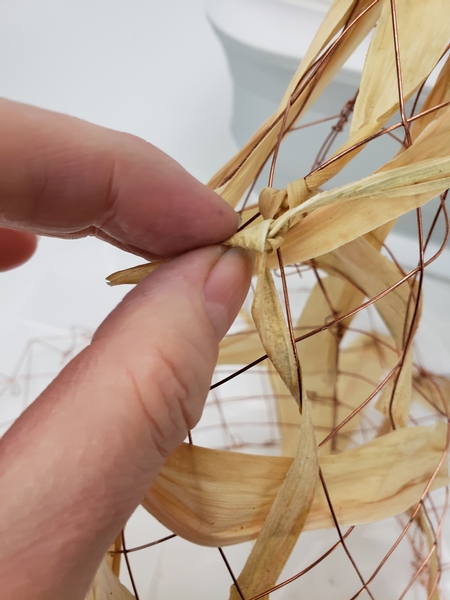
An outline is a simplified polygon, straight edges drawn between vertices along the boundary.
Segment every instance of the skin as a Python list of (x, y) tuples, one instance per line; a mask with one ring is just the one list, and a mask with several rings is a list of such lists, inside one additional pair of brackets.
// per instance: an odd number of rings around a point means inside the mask
[(141, 499), (167, 457), (200, 418), (218, 353), (218, 344), (234, 320), (248, 290), (252, 269), (251, 258), (241, 251), (217, 245), (236, 231), (237, 217), (228, 205), (155, 147), (135, 137), (101, 128), (70, 117), (0, 100), (0, 270), (16, 267), (31, 257), (36, 248), (36, 234), (69, 238), (92, 235), (146, 258), (179, 256), (154, 272), (133, 289), (98, 329), (90, 346), (75, 358), (11, 427), (0, 442), (0, 586), (3, 600), (82, 600), (106, 550)]

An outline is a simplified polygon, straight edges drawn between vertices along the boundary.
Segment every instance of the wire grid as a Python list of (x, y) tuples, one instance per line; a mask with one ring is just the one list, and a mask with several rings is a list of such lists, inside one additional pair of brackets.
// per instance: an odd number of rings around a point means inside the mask
[[(329, 508), (335, 524), (335, 530), (324, 532), (307, 532), (302, 535), (277, 585), (251, 598), (244, 598), (236, 580), (243, 561), (232, 557), (234, 549), (207, 549), (211, 553), (216, 552), (223, 569), (243, 600), (258, 600), (270, 593), (279, 598), (301, 597), (323, 580), (321, 596), (338, 600), (373, 599), (422, 599), (435, 600), (446, 597), (442, 583), (448, 582), (449, 557), (442, 540), (449, 499), (447, 490), (430, 493), (431, 479), (418, 504), (405, 513), (383, 523), (345, 528), (340, 526), (333, 505), (333, 499), (328, 496)], [(327, 330), (341, 337), (341, 352), (351, 352), (351, 341), (357, 339), (378, 348), (383, 375), (381, 380), (374, 381), (357, 371), (338, 370), (338, 379), (347, 381), (347, 385), (364, 380), (370, 390), (361, 400), (356, 409), (349, 409), (337, 389), (332, 397), (311, 397), (312, 402), (330, 404), (335, 407), (336, 421), (331, 432), (317, 432), (320, 447), (330, 442), (335, 448), (349, 447), (368, 441), (394, 426), (392, 415), (386, 421), (375, 409), (377, 398), (387, 383), (397, 381), (407, 351), (411, 343), (427, 266), (439, 257), (447, 242), (449, 230), (445, 191), (440, 197), (432, 222), (424, 228), (421, 210), (417, 209), (417, 244), (419, 260), (415, 268), (405, 271), (386, 244), (383, 251), (398, 265), (399, 281), (377, 297), (367, 299), (351, 313), (339, 317), (323, 283), (325, 275), (313, 262), (284, 267), (281, 252), (277, 272), (280, 294), (285, 300), (286, 314), (296, 347), (311, 336)], [(263, 355), (247, 366), (221, 365), (217, 368), (202, 420), (188, 438), (191, 443), (230, 450), (266, 454), (279, 454), (282, 450), (283, 428), (296, 426), (280, 420), (277, 403), (292, 400), (273, 393), (267, 357)], [(1, 376), (0, 396), (18, 398), (18, 411), (23, 410), (57, 370), (36, 366), (35, 355), (37, 349), (57, 357), (61, 368), (88, 340), (90, 333), (76, 328), (69, 336), (30, 341), (11, 376)], [(396, 352), (387, 342), (373, 304), (403, 282), (410, 283), (410, 312), (413, 316), (395, 365), (389, 370), (384, 363), (386, 351)], [(446, 422), (449, 431), (448, 401), (450, 397), (450, 384), (447, 378), (427, 372), (417, 361), (414, 365), (413, 385), (417, 399), (410, 414), (411, 425), (426, 424), (439, 420)], [(392, 124), (359, 144), (365, 144), (380, 136), (390, 136), (406, 148), (411, 143), (410, 124), (425, 114), (420, 112), (422, 85), (408, 111), (402, 90), (401, 59), (399, 55), (395, 2), (391, 0), (391, 6), (399, 95), (399, 114)], [(171, 544), (176, 535), (161, 528), (162, 535), (133, 547), (128, 546), (126, 531), (122, 532), (117, 552), (122, 555), (131, 588), (138, 600), (149, 597), (133, 573), (133, 556), (139, 553)], [(329, 164), (329, 156), (350, 119), (356, 97), (349, 99), (330, 121), (330, 130), (316, 155), (311, 157), (311, 173)], [(330, 316), (321, 323), (311, 323), (305, 332), (296, 328), (295, 324), (314, 282), (321, 285)], [(316, 74), (332, 55), (333, 46), (352, 24), (351, 15), (345, 29), (324, 52), (312, 69)], [(443, 224), (444, 234), (433, 254), (429, 253), (430, 241), (439, 221)], [(279, 137), (272, 159), (268, 184), (273, 184), (278, 154), (286, 129)], [(202, 580), (199, 576), (193, 590), (185, 590), (185, 596), (201, 597)], [(298, 136), (306, 128), (322, 124), (325, 120), (293, 127), (290, 133)], [(347, 426), (354, 419), (359, 419), (358, 425), (349, 434)], [(347, 329), (340, 327), (351, 315), (356, 317)], [(251, 201), (251, 189), (241, 206), (241, 210)], [(185, 567), (189, 568), (189, 552), (185, 552)], [(321, 484), (327, 495), (326, 481), (321, 474)], [(426, 111), (443, 108), (447, 102)], [(241, 322), (230, 335), (244, 326)], [(217, 589), (216, 598), (225, 591)], [(289, 102), (284, 117), (285, 122), (289, 109)]]
[[(278, 251), (280, 294), (284, 301), (292, 342), (295, 349), (307, 337), (328, 330), (341, 337), (341, 352), (345, 351), (345, 341), (357, 335), (379, 348), (382, 362), (383, 347), (389, 344), (381, 332), (372, 326), (375, 318), (371, 310), (375, 302), (389, 293), (402, 283), (407, 282), (410, 290), (409, 313), (412, 317), (410, 325), (405, 330), (403, 347), (393, 368), (386, 368), (380, 381), (365, 380), (372, 389), (355, 410), (348, 411), (342, 420), (337, 418), (332, 431), (324, 436), (318, 445), (349, 446), (366, 441), (395, 426), (392, 413), (392, 392), (388, 420), (383, 420), (374, 408), (377, 398), (385, 386), (392, 382), (395, 389), (417, 323), (426, 267), (439, 257), (447, 243), (449, 228), (445, 192), (440, 197), (433, 219), (425, 232), (421, 209), (416, 210), (417, 228), (418, 264), (413, 270), (405, 271), (386, 244), (384, 251), (398, 267), (399, 281), (377, 297), (367, 299), (351, 313), (339, 317), (323, 283), (324, 274), (311, 262), (287, 268), (283, 265), (282, 250)], [(258, 600), (293, 585), (323, 565), (322, 576), (327, 577), (326, 563), (330, 555), (338, 553), (347, 564), (343, 570), (352, 581), (350, 587), (340, 585), (325, 597), (340, 599), (377, 598), (444, 598), (439, 584), (448, 566), (443, 556), (442, 535), (448, 507), (448, 491), (430, 494), (431, 479), (417, 505), (391, 521), (389, 534), (376, 549), (369, 544), (372, 560), (367, 561), (367, 548), (363, 562), (354, 549), (362, 546), (352, 543), (362, 529), (366, 534), (371, 526), (340, 528), (324, 477), (321, 472), (321, 481), (335, 525), (334, 541), (330, 544), (324, 543), (315, 560), (298, 568), (299, 560), (293, 574), (285, 577), (286, 567), (280, 582), (274, 587), (246, 600)], [(269, 382), (265, 355), (231, 373), (222, 367), (218, 368), (205, 411), (205, 417), (190, 437), (190, 443), (241, 451), (268, 453), (281, 451), (283, 426), (290, 425), (279, 421), (275, 406), (280, 397), (275, 398)], [(410, 416), (411, 425), (441, 419), (448, 424), (448, 379), (434, 376), (415, 363), (414, 389), (422, 401), (422, 406), (413, 405)], [(417, 92), (408, 115), (402, 87), (402, 67), (399, 49), (395, 0), (390, 0), (399, 100), (398, 118), (383, 130), (357, 144), (364, 145), (380, 136), (389, 136), (404, 148), (412, 144), (410, 125), (426, 113), (420, 111), (422, 87)], [(293, 308), (302, 309), (301, 288), (311, 289), (311, 280), (316, 281), (322, 288), (330, 312), (324, 323), (312, 323), (306, 333), (295, 330)], [(331, 128), (316, 155), (312, 159), (311, 173), (328, 166), (330, 153), (352, 114), (356, 96), (347, 101), (335, 117), (329, 117)], [(338, 42), (355, 22), (351, 14), (342, 31), (309, 70), (305, 77), (320, 77), (320, 70), (332, 56)], [(283, 126), (273, 153), (267, 186), (272, 186), (280, 147), (287, 129)], [(345, 404), (335, 388), (334, 396), (310, 398), (312, 402), (332, 403), (337, 416)], [(240, 596), (244, 600), (237, 578), (225, 551), (219, 547), (220, 555)], [(438, 250), (429, 255), (430, 242), (439, 220), (443, 223), (444, 234), (438, 243)], [(252, 419), (236, 422), (236, 415), (245, 403), (258, 406), (251, 411)], [(305, 83), (301, 81), (287, 103), (282, 119), (285, 127), (291, 105)], [(359, 380), (365, 378), (361, 373), (338, 370), (338, 379)], [(354, 418), (360, 418), (360, 423), (348, 437), (346, 426)], [(339, 326), (354, 314), (358, 316), (346, 331)], [(323, 121), (292, 127), (291, 133), (316, 125)], [(388, 570), (396, 555), (400, 557), (401, 573), (396, 559), (394, 573)], [(251, 200), (253, 185), (242, 205), (242, 211)], [(427, 112), (443, 108), (449, 102), (430, 108)], [(208, 419), (206, 415), (216, 412), (216, 421)], [(300, 588), (296, 588), (289, 597), (295, 597)], [(125, 557), (132, 550), (124, 546)], [(133, 583), (134, 593), (139, 597), (137, 586)], [(366, 10), (370, 10), (378, 1), (374, 1)], [(446, 449), (440, 464), (446, 459)], [(228, 390), (233, 382), (236, 389)], [(254, 217), (242, 226), (247, 227)], [(351, 152), (356, 146), (344, 151)], [(307, 593), (308, 583), (303, 591)]]

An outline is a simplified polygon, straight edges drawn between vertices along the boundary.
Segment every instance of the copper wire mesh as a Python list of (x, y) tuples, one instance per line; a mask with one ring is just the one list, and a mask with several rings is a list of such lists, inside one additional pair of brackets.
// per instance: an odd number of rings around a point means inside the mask
[[(370, 348), (378, 355), (381, 377), (375, 381), (359, 370), (346, 370), (339, 359), (337, 383), (333, 395), (310, 397), (312, 402), (334, 407), (333, 428), (316, 431), (320, 448), (330, 444), (334, 452), (369, 440), (396, 426), (391, 409), (386, 420), (375, 409), (376, 402), (384, 388), (392, 381), (391, 402), (407, 351), (412, 343), (428, 266), (439, 258), (446, 245), (450, 231), (445, 192), (441, 195), (431, 222), (424, 226), (421, 209), (417, 209), (417, 265), (407, 271), (386, 243), (384, 250), (398, 267), (398, 281), (375, 297), (366, 299), (357, 307), (343, 315), (339, 315), (324, 283), (325, 274), (314, 261), (286, 267), (283, 263), (282, 249), (278, 251), (277, 287), (284, 302), (285, 313), (295, 354), (304, 340), (327, 330), (339, 338), (341, 357)], [(425, 598), (435, 600), (446, 597), (443, 583), (450, 565), (443, 538), (448, 508), (448, 490), (430, 493), (431, 479), (418, 503), (405, 513), (384, 523), (352, 527), (341, 527), (336, 516), (332, 498), (328, 496), (326, 479), (320, 474), (321, 484), (326, 494), (335, 529), (327, 532), (307, 532), (303, 534), (277, 586), (250, 598), (244, 596), (236, 583), (242, 560), (228, 558), (234, 552), (217, 548), (219, 558), (243, 600), (257, 600), (273, 592), (273, 598), (318, 597), (309, 595), (319, 577), (329, 580), (327, 596), (336, 600)], [(265, 454), (280, 454), (283, 449), (283, 429), (297, 427), (291, 422), (284, 422), (278, 407), (283, 401), (282, 393), (275, 395), (270, 377), (274, 375), (266, 356), (262, 355), (248, 365), (218, 365), (203, 418), (188, 440), (192, 443), (214, 448)], [(418, 346), (414, 363), (413, 382), (415, 398), (410, 415), (411, 425), (428, 424), (440, 420), (448, 424), (447, 449), (450, 438), (449, 412), (450, 380), (422, 367)], [(1, 396), (15, 394), (25, 407), (31, 399), (30, 382), (47, 378), (54, 373), (37, 371), (32, 362), (33, 350), (37, 345), (56, 355), (63, 365), (79, 347), (80, 335), (75, 331), (64, 348), (54, 339), (34, 340), (27, 346), (12, 375), (2, 378)], [(410, 124), (428, 113), (448, 106), (446, 102), (421, 112), (423, 85), (409, 105), (403, 99), (401, 57), (399, 53), (395, 1), (390, 0), (398, 81), (399, 111), (393, 123), (348, 149), (347, 153), (381, 136), (392, 136), (398, 144), (406, 147), (411, 144)], [(388, 341), (372, 305), (406, 281), (409, 286), (409, 317), (400, 354)], [(315, 155), (311, 157), (311, 172), (317, 172), (329, 164), (332, 149), (339, 137), (343, 136), (356, 99), (351, 97), (330, 120), (330, 131)], [(121, 549), (113, 551), (123, 556), (131, 588), (137, 600), (149, 597), (133, 573), (133, 556), (148, 549), (171, 544), (175, 535), (170, 532), (133, 547), (128, 546), (126, 530), (121, 537)], [(321, 288), (330, 312), (324, 322), (312, 323), (300, 329), (296, 325), (309, 293), (315, 282)], [(291, 127), (290, 133), (284, 126), (272, 156), (268, 185), (272, 185), (276, 172), (277, 157), (285, 134), (300, 135), (305, 128), (320, 125), (318, 121)], [(350, 15), (347, 25), (308, 72), (306, 78), (320, 77), (321, 68), (332, 55), (340, 38), (353, 23)], [(346, 405), (342, 388), (364, 382), (362, 395), (356, 407)], [(185, 590), (185, 597), (201, 597), (202, 579), (197, 579), (195, 589)], [(242, 318), (229, 335), (248, 328)], [(242, 211), (251, 201), (251, 189), (241, 204)], [(439, 223), (444, 233), (437, 240), (436, 228)], [(281, 119), (287, 122), (290, 103)], [(226, 590), (217, 589), (217, 597), (228, 594)], [(358, 424), (350, 430), (347, 426), (353, 420)], [(302, 91), (298, 89), (293, 91), (292, 100)], [(154, 555), (148, 554), (148, 561), (157, 560)], [(249, 226), (253, 217), (241, 226)], [(189, 568), (189, 552), (185, 559)], [(447, 460), (445, 452), (440, 462)], [(348, 326), (349, 317), (355, 317)], [(87, 337), (83, 331), (83, 344)]]
[[(416, 209), (418, 266), (406, 272), (386, 244), (385, 251), (398, 267), (399, 281), (376, 297), (367, 299), (351, 312), (339, 316), (323, 282), (324, 274), (313, 261), (284, 268), (282, 250), (277, 251), (280, 296), (284, 298), (285, 310), (294, 352), (298, 361), (297, 348), (306, 338), (327, 330), (340, 338), (340, 353), (352, 352), (348, 341), (358, 335), (363, 345), (371, 345), (377, 349), (383, 376), (375, 382), (358, 371), (346, 371), (338, 364), (338, 381), (332, 397), (312, 397), (311, 402), (331, 404), (334, 408), (334, 427), (321, 438), (319, 447), (330, 443), (334, 451), (372, 438), (396, 426), (392, 413), (392, 400), (407, 351), (412, 343), (421, 300), (426, 268), (437, 259), (445, 247), (449, 234), (449, 225), (445, 192), (441, 196), (432, 221), (425, 230), (421, 209)], [(370, 548), (373, 554), (371, 564), (352, 543), (361, 527), (340, 528), (323, 473), (319, 473), (336, 529), (333, 542), (324, 542), (316, 559), (307, 564), (300, 560), (293, 574), (282, 577), (276, 586), (246, 600), (256, 600), (293, 584), (321, 567), (323, 576), (327, 576), (327, 559), (334, 553), (340, 553), (350, 569), (344, 570), (353, 582), (352, 591), (339, 586), (326, 597), (342, 599), (372, 598), (444, 598), (443, 591), (439, 591), (440, 580), (447, 566), (443, 557), (442, 536), (448, 505), (448, 492), (429, 494), (430, 480), (418, 504), (391, 522), (391, 534), (381, 548)], [(191, 443), (242, 451), (268, 453), (282, 450), (282, 428), (296, 425), (281, 422), (269, 381), (265, 355), (248, 365), (234, 370), (218, 367), (203, 421), (192, 434)], [(374, 323), (373, 304), (404, 282), (409, 283), (409, 327), (405, 316), (404, 344), (392, 368), (387, 366), (386, 352), (395, 351)], [(427, 407), (417, 410), (417, 402), (411, 410), (410, 419), (412, 424), (427, 423), (438, 418), (448, 423), (448, 380), (428, 372), (416, 361), (414, 365), (414, 390)], [(390, 1), (397, 74), (399, 105), (398, 119), (378, 133), (363, 140), (356, 146), (363, 146), (375, 138), (389, 135), (405, 148), (412, 144), (410, 124), (426, 114), (420, 111), (422, 86), (410, 106), (408, 115), (402, 87), (402, 64), (399, 49), (395, 0)], [(323, 66), (332, 55), (340, 39), (354, 23), (351, 15), (342, 32), (324, 52), (292, 95), (281, 118), (282, 127), (273, 153), (267, 185), (272, 187), (280, 147), (287, 130), (286, 124), (291, 105), (304, 88), (309, 78), (319, 77)], [(306, 332), (296, 329), (295, 325), (304, 302), (301, 295), (307, 294), (315, 281), (320, 285), (330, 313), (324, 323), (310, 323)], [(353, 109), (355, 98), (350, 98), (332, 121), (330, 131), (316, 155), (311, 158), (311, 172), (318, 171), (330, 164), (329, 157), (334, 144), (345, 128)], [(357, 407), (346, 407), (339, 386), (345, 379), (350, 386), (353, 380), (364, 381), (369, 390)], [(376, 399), (390, 380), (393, 380), (388, 420), (381, 418), (374, 408)], [(260, 420), (246, 422), (234, 420), (242, 403), (256, 403), (260, 406), (251, 414), (258, 414)], [(220, 555), (240, 596), (244, 598), (237, 581), (237, 577), (223, 549), (219, 548)], [(438, 222), (443, 224), (444, 235), (437, 242), (438, 249), (430, 254), (429, 245)], [(397, 558), (405, 573), (389, 574), (388, 564)], [(350, 435), (346, 432), (346, 425), (360, 417), (360, 422)], [(291, 128), (292, 136), (306, 127), (320, 124), (316, 122)], [(356, 318), (347, 329), (342, 326), (348, 318), (356, 314)], [(216, 424), (212, 426), (207, 414), (216, 411)], [(242, 204), (244, 209), (250, 201), (253, 185)], [(397, 580), (403, 579), (402, 590), (397, 593)], [(296, 597), (303, 589), (297, 587), (290, 597)], [(427, 110), (438, 110), (449, 103), (444, 103)], [(248, 226), (256, 217), (252, 217), (241, 228)], [(125, 556), (133, 550), (124, 547)], [(134, 592), (138, 598), (137, 586), (133, 583)], [(446, 451), (440, 462), (446, 461)], [(351, 154), (354, 146), (345, 151)], [(365, 526), (366, 533), (373, 526)], [(307, 593), (308, 583), (302, 592)]]

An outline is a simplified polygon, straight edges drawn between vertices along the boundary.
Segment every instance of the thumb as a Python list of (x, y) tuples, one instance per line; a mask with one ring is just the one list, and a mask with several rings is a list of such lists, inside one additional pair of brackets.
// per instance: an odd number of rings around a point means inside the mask
[(240, 250), (209, 247), (191, 252), (161, 267), (138, 285), (106, 320), (96, 334), (91, 345), (66, 367), (60, 375), (5, 435), (1, 446), (0, 503), (0, 580), (5, 599), (83, 598), (104, 552), (142, 497), (164, 461), (165, 456), (181, 442), (200, 417), (218, 354), (218, 343), (234, 319), (246, 295), (252, 271), (251, 260)]

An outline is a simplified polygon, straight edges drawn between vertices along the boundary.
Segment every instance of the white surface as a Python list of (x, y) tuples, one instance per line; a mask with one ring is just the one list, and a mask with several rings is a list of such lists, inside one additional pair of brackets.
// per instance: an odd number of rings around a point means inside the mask
[(148, 139), (172, 155), (188, 169), (201, 177), (209, 177), (235, 150), (226, 129), (231, 107), (231, 90), (223, 53), (203, 14), (203, 0), (131, 0), (127, 2), (120, 0), (16, 0), (12, 2), (0, 0), (0, 94), (6, 97), (74, 115), (102, 125), (130, 132)]

